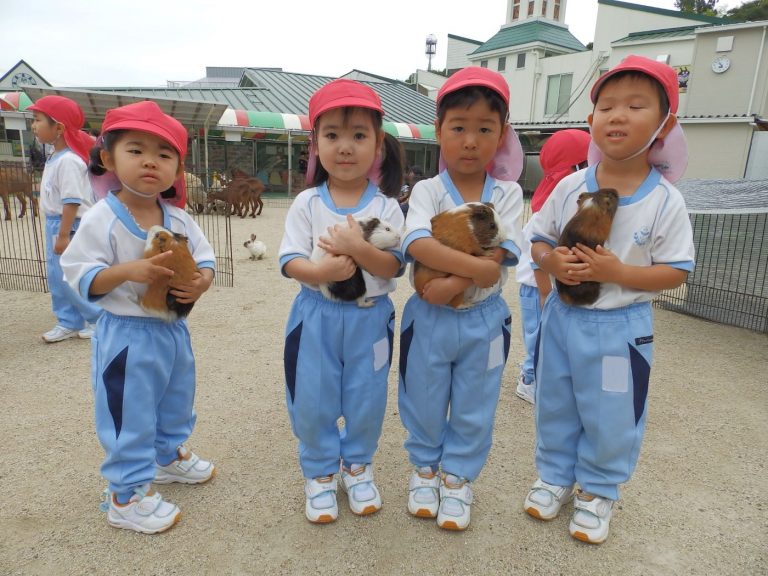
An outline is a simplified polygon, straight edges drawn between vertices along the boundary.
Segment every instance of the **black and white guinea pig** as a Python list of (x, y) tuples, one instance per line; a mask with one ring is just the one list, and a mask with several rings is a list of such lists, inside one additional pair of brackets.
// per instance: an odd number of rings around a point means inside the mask
[(188, 248), (188, 238), (182, 234), (174, 233), (161, 226), (153, 226), (148, 233), (145, 248), (144, 257), (149, 258), (170, 250), (174, 254), (162, 264), (174, 271), (174, 276), (170, 278), (164, 277), (148, 284), (147, 289), (140, 303), (143, 309), (151, 315), (170, 322), (186, 317), (193, 307), (194, 303), (179, 303), (170, 292), (171, 282), (175, 285), (188, 284), (195, 273), (199, 270)]
[[(373, 306), (374, 302), (365, 298), (366, 286), (361, 268), (358, 266), (352, 276), (346, 280), (319, 284), (320, 291), (326, 298), (336, 301), (350, 301), (357, 300), (358, 307), (368, 307)], [(399, 232), (394, 226), (387, 222), (374, 217), (368, 217), (357, 220), (362, 230), (363, 238), (376, 248), (383, 250), (399, 247), (401, 237)], [(317, 263), (325, 254), (325, 250), (315, 245), (310, 260)]]
[(244, 243), (244, 247), (245, 247), (250, 251), (251, 255), (249, 258), (251, 260), (259, 260), (263, 258), (266, 254), (267, 248), (264, 242), (257, 239), (255, 234), (251, 234), (250, 239)]
[[(476, 256), (490, 255), (493, 249), (501, 245), (506, 235), (502, 222), (492, 203), (470, 202), (438, 214), (431, 219), (432, 236), (443, 244), (453, 249)], [(417, 293), (421, 295), (426, 284), (434, 278), (446, 277), (450, 274), (432, 269), (417, 261), (414, 264), (414, 285)], [(448, 304), (456, 309), (464, 306), (464, 294), (459, 294)]]

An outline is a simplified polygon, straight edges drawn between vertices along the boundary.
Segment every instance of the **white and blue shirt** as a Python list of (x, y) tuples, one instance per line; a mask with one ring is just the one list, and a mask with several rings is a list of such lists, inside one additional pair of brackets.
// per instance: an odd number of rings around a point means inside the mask
[(87, 174), (87, 166), (82, 159), (68, 148), (66, 148), (53, 154), (46, 162), (41, 181), (40, 208), (45, 216), (61, 216), (64, 204), (78, 204), (77, 217), (82, 217), (87, 210), (93, 205), (95, 200)]
[[(619, 204), (605, 248), (614, 253), (624, 264), (636, 266), (648, 266), (662, 264), (690, 272), (694, 269), (694, 249), (692, 229), (683, 198), (679, 191), (656, 170), (652, 170), (633, 195), (619, 198)], [(596, 178), (596, 164), (566, 177), (560, 181), (538, 214), (531, 231), (531, 242), (545, 242), (555, 247), (564, 227), (577, 211), (577, 199), (582, 192), (596, 192), (599, 188)], [(612, 283), (603, 283), (598, 301), (586, 307), (597, 309), (610, 309), (652, 300), (659, 292), (634, 289)]]

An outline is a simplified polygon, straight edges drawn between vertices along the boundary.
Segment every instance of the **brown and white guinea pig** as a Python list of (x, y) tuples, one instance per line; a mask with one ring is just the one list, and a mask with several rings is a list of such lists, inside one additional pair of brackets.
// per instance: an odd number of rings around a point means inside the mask
[[(610, 233), (614, 217), (618, 207), (618, 194), (616, 190), (605, 188), (593, 193), (581, 193), (577, 201), (578, 207), (577, 211), (564, 227), (557, 245), (572, 248), (578, 243), (588, 246), (594, 250), (597, 245), (604, 245), (608, 238)], [(556, 279), (557, 291), (562, 301), (570, 305), (586, 305), (594, 303), (599, 297), (601, 283), (593, 281), (585, 281), (573, 286), (565, 285)]]
[(179, 303), (170, 292), (171, 284), (176, 285), (188, 284), (194, 274), (199, 270), (188, 248), (188, 238), (182, 234), (174, 233), (161, 226), (153, 226), (148, 233), (145, 248), (144, 257), (149, 258), (170, 250), (174, 254), (162, 265), (174, 271), (174, 275), (171, 279), (164, 277), (149, 284), (145, 293), (141, 300), (141, 305), (144, 310), (153, 316), (172, 322), (187, 316), (195, 303)]
[[(498, 214), (491, 203), (470, 202), (436, 215), (431, 219), (432, 236), (443, 244), (453, 249), (476, 256), (490, 255), (493, 249), (501, 245), (505, 238), (505, 230)], [(434, 270), (417, 261), (414, 264), (414, 283), (417, 293), (421, 295), (426, 284), (434, 278), (450, 276), (446, 273)], [(464, 307), (464, 293), (454, 296), (449, 305), (455, 308)]]
[[(319, 284), (320, 291), (326, 298), (336, 301), (350, 301), (357, 300), (358, 307), (369, 307), (374, 305), (373, 300), (365, 299), (366, 286), (362, 271), (358, 265), (352, 276), (346, 280)], [(374, 217), (369, 217), (356, 220), (362, 229), (363, 239), (379, 249), (384, 250), (398, 247), (400, 243), (400, 233), (392, 224)], [(325, 250), (315, 245), (310, 260), (317, 263), (325, 254)]]

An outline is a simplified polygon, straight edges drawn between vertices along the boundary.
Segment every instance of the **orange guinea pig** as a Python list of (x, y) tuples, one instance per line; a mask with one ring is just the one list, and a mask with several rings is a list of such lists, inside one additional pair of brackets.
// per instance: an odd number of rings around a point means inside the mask
[[(605, 188), (593, 193), (581, 193), (577, 201), (578, 209), (576, 213), (566, 224), (559, 238), (558, 245), (572, 248), (578, 243), (584, 244), (594, 250), (598, 244), (604, 247), (612, 227), (613, 219), (618, 207), (618, 193), (615, 189)], [(570, 305), (585, 305), (594, 303), (599, 297), (600, 283), (593, 281), (585, 281), (573, 286), (564, 284), (556, 279), (557, 291), (562, 301)]]
[[(493, 249), (501, 245), (505, 238), (504, 228), (499, 217), (491, 203), (470, 202), (438, 214), (431, 219), (432, 236), (443, 244), (453, 249), (476, 256), (486, 256), (492, 254)], [(450, 276), (446, 273), (434, 270), (417, 261), (414, 264), (414, 286), (420, 296), (423, 292), (424, 287), (431, 279)], [(456, 308), (464, 307), (464, 293), (454, 296), (449, 305)]]
[(162, 265), (174, 271), (174, 276), (170, 278), (164, 277), (149, 284), (145, 293), (141, 300), (141, 305), (144, 310), (153, 316), (172, 322), (187, 316), (195, 303), (179, 303), (169, 290), (175, 285), (189, 284), (194, 274), (199, 270), (188, 248), (188, 238), (182, 234), (174, 233), (161, 226), (153, 226), (148, 233), (144, 255), (146, 259), (170, 250), (174, 254)]

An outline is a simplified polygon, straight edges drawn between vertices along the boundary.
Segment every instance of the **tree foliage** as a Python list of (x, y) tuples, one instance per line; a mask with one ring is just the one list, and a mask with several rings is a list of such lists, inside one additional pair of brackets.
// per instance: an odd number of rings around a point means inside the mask
[(697, 14), (711, 16), (717, 16), (716, 6), (719, 0), (675, 0), (675, 6), (682, 12), (694, 13)]
[(768, 0), (753, 0), (745, 2), (739, 6), (731, 9), (726, 12), (725, 16), (730, 19), (736, 21), (749, 21), (768, 20)]

